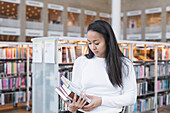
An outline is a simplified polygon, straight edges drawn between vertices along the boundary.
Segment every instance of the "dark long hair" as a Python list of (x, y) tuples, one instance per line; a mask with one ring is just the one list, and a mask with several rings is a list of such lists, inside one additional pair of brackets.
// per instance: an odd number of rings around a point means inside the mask
[[(87, 32), (90, 31), (94, 31), (100, 33), (104, 38), (106, 46), (105, 58), (106, 62), (106, 66), (108, 75), (110, 80), (114, 87), (115, 86), (119, 86), (119, 87), (123, 86), (122, 81), (122, 57), (125, 57), (122, 52), (121, 52), (117, 43), (117, 41), (114, 33), (110, 25), (110, 24), (105, 21), (99, 20), (96, 21), (88, 26)], [(88, 46), (89, 50), (89, 53), (85, 55), (88, 59), (93, 58), (94, 54), (90, 49)]]

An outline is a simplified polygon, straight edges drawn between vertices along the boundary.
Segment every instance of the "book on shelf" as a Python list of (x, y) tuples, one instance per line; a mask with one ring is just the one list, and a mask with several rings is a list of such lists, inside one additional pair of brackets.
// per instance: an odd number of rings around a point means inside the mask
[(26, 83), (26, 78), (24, 77), (19, 77), (15, 78), (6, 78), (0, 79), (0, 91), (3, 90), (10, 90), (20, 88), (25, 88), (27, 84)]
[(83, 46), (82, 47), (80, 46), (73, 46), (69, 47), (59, 46), (58, 49), (58, 54), (57, 52), (58, 56), (57, 60), (58, 58), (58, 63), (73, 63), (74, 62), (77, 57), (78, 59), (78, 57), (88, 53), (87, 47)]
[[(58, 87), (56, 87), (56, 91), (61, 97), (64, 101), (71, 102), (73, 100), (75, 92), (77, 95), (77, 101), (79, 99), (80, 95), (81, 92), (79, 87), (77, 86), (72, 82), (63, 76), (61, 77), (61, 81), (64, 83)], [(86, 97), (87, 101), (86, 105), (90, 103), (92, 101), (90, 99)], [(84, 94), (83, 93), (82, 100), (84, 98)]]
[(74, 47), (59, 47), (58, 50), (58, 62), (61, 63), (71, 63), (75, 60), (75, 56), (74, 53), (75, 55), (74, 48)]
[(18, 92), (6, 93), (0, 93), (0, 105), (2, 105), (14, 103), (22, 103), (26, 101), (26, 93), (22, 91)]
[(170, 50), (168, 49), (162, 48), (157, 50), (158, 54), (157, 57), (158, 55), (158, 60), (166, 60), (170, 59)]
[(137, 106), (139, 112), (143, 112), (148, 111), (154, 109), (154, 97), (149, 97), (142, 99), (138, 99)]
[(0, 48), (0, 59), (19, 59), (22, 58), (20, 59), (26, 58), (26, 48), (22, 48), (16, 47), (18, 48)]
[(77, 59), (78, 57), (83, 55), (83, 51), (82, 48), (84, 47), (78, 46), (75, 47), (75, 54)]
[(129, 51), (128, 46), (122, 46), (120, 47), (119, 45), (119, 47), (123, 54), (127, 57), (129, 56)]
[(140, 60), (145, 61), (152, 61), (152, 59), (148, 57), (144, 57), (143, 55), (138, 55), (134, 57), (134, 61), (142, 61)]

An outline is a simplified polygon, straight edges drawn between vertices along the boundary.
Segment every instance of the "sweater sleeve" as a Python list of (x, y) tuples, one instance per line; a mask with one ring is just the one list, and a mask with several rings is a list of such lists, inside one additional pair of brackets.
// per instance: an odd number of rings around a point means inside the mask
[(82, 70), (82, 66), (83, 56), (82, 56), (78, 58), (77, 58), (74, 63), (72, 74), (72, 82), (81, 88), (81, 82)]
[[(125, 71), (125, 73), (123, 74), (123, 93), (120, 95), (112, 97), (107, 96), (103, 96), (102, 99), (102, 104), (103, 106), (114, 107), (126, 106), (135, 104), (137, 96), (137, 91), (136, 78), (134, 69), (133, 65), (131, 61), (127, 61), (127, 65), (129, 69), (126, 68), (125, 67), (123, 71)], [(128, 74), (126, 75), (124, 75), (126, 73)]]

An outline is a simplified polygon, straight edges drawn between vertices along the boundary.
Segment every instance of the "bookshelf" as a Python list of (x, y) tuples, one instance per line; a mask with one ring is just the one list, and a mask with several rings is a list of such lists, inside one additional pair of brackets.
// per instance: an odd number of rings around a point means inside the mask
[(30, 104), (31, 98), (31, 70), (30, 66), (32, 58), (32, 45), (31, 43), (11, 42), (0, 42), (0, 109), (4, 107), (6, 105), (13, 104), (14, 108), (15, 106), (16, 108), (18, 103), (26, 105), (26, 110), (29, 111), (31, 110)]
[(170, 88), (168, 84), (169, 84), (169, 61), (170, 57), (169, 54), (169, 49), (170, 45), (167, 44), (169, 43), (155, 43), (151, 42), (145, 43), (147, 42), (140, 42), (142, 43), (133, 44), (133, 61), (136, 73), (138, 92), (138, 99), (136, 105), (137, 106), (135, 110), (136, 113), (139, 112), (143, 112), (150, 111), (154, 110), (156, 113), (158, 108), (167, 105), (169, 105), (168, 101), (169, 97), (169, 90)]
[(74, 60), (79, 56), (83, 55), (83, 54), (86, 50), (87, 45), (85, 41), (87, 40), (84, 38), (63, 37), (57, 38), (53, 37), (49, 37), (47, 38), (36, 38), (32, 39), (33, 43), (33, 95), (33, 105), (32, 112), (35, 113), (39, 112), (44, 113), (55, 113), (53, 112), (59, 113), (64, 112), (68, 112), (68, 110), (67, 106), (58, 96), (55, 91), (56, 86), (60, 86), (60, 82), (59, 78), (63, 75), (70, 79), (71, 79), (72, 72), (72, 68), (74, 63)]
[[(61, 37), (45, 37), (43, 38), (36, 38), (32, 39), (33, 43), (33, 105), (34, 103), (33, 109), (33, 113), (41, 112), (44, 113), (64, 112), (68, 112), (68, 108), (66, 104), (61, 100), (55, 92), (55, 87), (61, 84), (59, 79), (61, 75), (63, 75), (71, 80), (72, 76), (72, 68), (74, 64), (74, 60), (79, 56), (83, 55), (87, 49), (87, 45), (86, 38)], [(127, 107), (127, 112), (130, 113), (134, 112), (135, 113), (153, 110), (157, 112), (157, 109), (165, 105), (169, 105), (170, 103), (169, 98), (170, 100), (170, 89), (169, 82), (170, 76), (170, 43), (151, 42), (139, 41), (135, 41), (119, 40), (118, 43), (120, 48), (123, 52), (125, 56), (126, 56), (133, 61), (134, 66), (136, 73), (138, 91), (138, 95), (136, 105)]]

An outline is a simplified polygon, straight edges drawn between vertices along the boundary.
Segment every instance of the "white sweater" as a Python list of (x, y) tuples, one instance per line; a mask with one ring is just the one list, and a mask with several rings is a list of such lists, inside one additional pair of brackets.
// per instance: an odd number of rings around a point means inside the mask
[(137, 95), (137, 90), (136, 79), (134, 70), (132, 62), (128, 59), (126, 58), (122, 58), (122, 60), (128, 65), (123, 67), (123, 88), (118, 87), (114, 87), (110, 81), (107, 73), (106, 68), (105, 58), (101, 58), (97, 57), (96, 56), (91, 59), (87, 59), (85, 56), (81, 56), (75, 61), (73, 69), (73, 75), (72, 80), (76, 85), (80, 86), (83, 92), (88, 95), (97, 96), (102, 97), (102, 104), (96, 108), (89, 112), (84, 112), (87, 113), (118, 113), (122, 110), (122, 106), (126, 106), (130, 105), (135, 104)]

